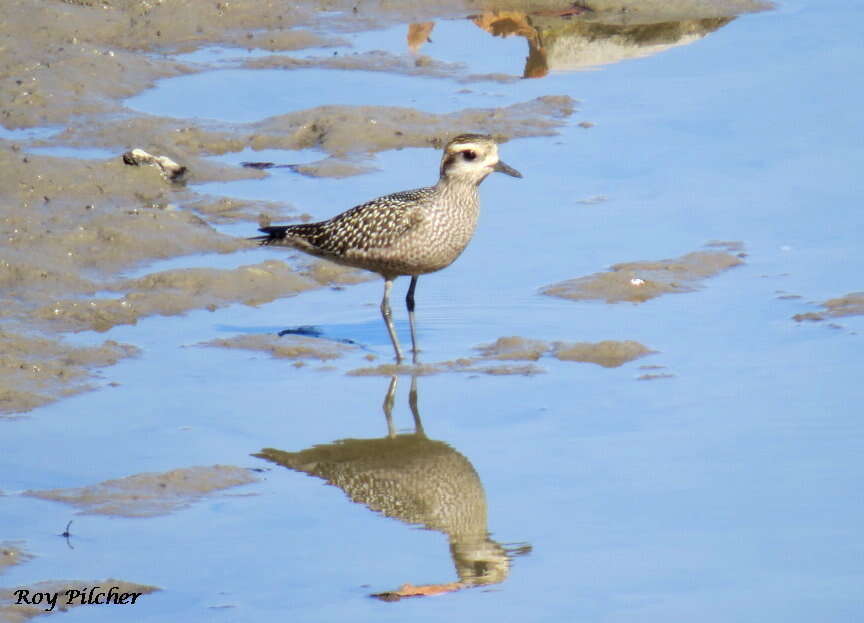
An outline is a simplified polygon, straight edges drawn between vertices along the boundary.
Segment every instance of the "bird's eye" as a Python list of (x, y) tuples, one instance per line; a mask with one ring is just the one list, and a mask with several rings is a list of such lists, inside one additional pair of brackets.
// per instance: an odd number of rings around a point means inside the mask
[(471, 150), (466, 150), (462, 152), (463, 156), (464, 159), (468, 161), (472, 161), (476, 159), (477, 155), (475, 151)]

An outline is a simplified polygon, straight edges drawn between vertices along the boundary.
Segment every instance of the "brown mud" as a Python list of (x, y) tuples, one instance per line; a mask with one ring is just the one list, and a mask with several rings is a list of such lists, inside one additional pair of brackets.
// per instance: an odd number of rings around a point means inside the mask
[(21, 547), (22, 544), (15, 542), (4, 541), (0, 543), (0, 575), (8, 568), (31, 560), (34, 557)]
[(259, 481), (249, 470), (233, 466), (215, 465), (215, 466), (182, 468), (162, 473), (145, 473), (107, 481), (86, 487), (23, 492), (28, 496), (65, 503), (80, 509), (78, 514), (93, 514), (129, 517), (148, 517), (164, 515), (186, 507), (208, 495), (227, 489)]
[(549, 355), (561, 361), (592, 363), (606, 367), (618, 367), (628, 362), (657, 352), (635, 341), (620, 341), (608, 340), (595, 343), (550, 342), (517, 336), (500, 337), (493, 343), (476, 346), (474, 350), (480, 352), (479, 356), (462, 358), (454, 360), (429, 364), (405, 365), (388, 364), (351, 370), (348, 374), (354, 376), (387, 376), (399, 374), (421, 376), (448, 372), (475, 373), (495, 375), (531, 375), (544, 373), (545, 369), (535, 363), (521, 364), (506, 363), (489, 365), (490, 361), (516, 362), (520, 361), (535, 362), (545, 355)]
[(743, 263), (741, 255), (720, 251), (696, 251), (677, 258), (652, 261), (636, 261), (613, 265), (610, 270), (550, 285), (540, 290), (543, 294), (574, 300), (597, 300), (612, 303), (628, 302), (639, 303), (667, 294), (692, 292), (697, 289), (702, 281)]
[(134, 346), (107, 340), (101, 346), (85, 347), (71, 345), (60, 339), (53, 339), (25, 334), (11, 333), (0, 330), (0, 419), (91, 389), (97, 384), (104, 384), (95, 376), (94, 371), (114, 364), (120, 360), (138, 354), (139, 350)]
[[(351, 376), (381, 376), (404, 375), (425, 376), (451, 372), (499, 375), (535, 375), (546, 371), (536, 364), (489, 364), (490, 361), (516, 362), (521, 361), (535, 362), (545, 355), (549, 355), (561, 361), (592, 363), (606, 367), (618, 367), (628, 362), (657, 352), (635, 341), (621, 341), (607, 340), (595, 343), (550, 342), (516, 336), (498, 338), (494, 343), (474, 347), (481, 355), (434, 363), (398, 364), (389, 363), (349, 370), (347, 374)], [(256, 334), (217, 339), (202, 343), (196, 346), (239, 349), (266, 353), (273, 357), (297, 361), (310, 360), (326, 361), (340, 358), (358, 347), (321, 338), (298, 335), (264, 335)]]
[(819, 312), (810, 312), (794, 315), (793, 319), (799, 322), (806, 321), (818, 322), (837, 318), (860, 315), (864, 315), (864, 292), (854, 292), (843, 296), (827, 300), (820, 304), (824, 309)]
[(592, 363), (606, 367), (618, 367), (630, 361), (656, 352), (635, 341), (629, 340), (624, 341), (606, 340), (595, 343), (579, 342), (558, 342), (548, 343), (543, 341), (512, 336), (499, 338), (495, 343), (477, 347), (483, 358), (502, 360), (531, 360), (535, 361), (545, 354), (550, 354), (559, 360)]
[(319, 338), (299, 335), (291, 335), (279, 336), (271, 334), (255, 334), (215, 339), (198, 345), (198, 346), (215, 347), (247, 350), (268, 353), (271, 357), (294, 360), (302, 360), (311, 359), (323, 361), (335, 359), (356, 348), (350, 345)]

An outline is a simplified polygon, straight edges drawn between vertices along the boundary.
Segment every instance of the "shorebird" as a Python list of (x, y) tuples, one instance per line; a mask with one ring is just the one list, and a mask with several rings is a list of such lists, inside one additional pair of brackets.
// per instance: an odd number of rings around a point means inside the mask
[(261, 227), (264, 236), (254, 237), (263, 245), (288, 246), (337, 263), (378, 273), (384, 278), (384, 291), (380, 309), (399, 364), (404, 359), (393, 323), (389, 300), (394, 278), (404, 275), (412, 277), (405, 300), (408, 311), (414, 362), (418, 353), (414, 313), (415, 307), (414, 295), (419, 275), (435, 272), (448, 266), (458, 258), (473, 237), (480, 209), (478, 185), (494, 171), (521, 178), (522, 174), (499, 159), (497, 143), (489, 136), (477, 134), (462, 134), (449, 141), (443, 151), (438, 182), (433, 186), (389, 194), (359, 205), (325, 221), (305, 224)]

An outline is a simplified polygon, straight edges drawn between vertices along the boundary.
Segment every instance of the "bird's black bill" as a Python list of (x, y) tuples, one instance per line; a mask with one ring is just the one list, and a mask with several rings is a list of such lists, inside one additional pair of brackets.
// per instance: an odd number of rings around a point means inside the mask
[(499, 160), (494, 167), (494, 171), (504, 173), (511, 176), (518, 178), (522, 178), (523, 177), (521, 173), (503, 162)]

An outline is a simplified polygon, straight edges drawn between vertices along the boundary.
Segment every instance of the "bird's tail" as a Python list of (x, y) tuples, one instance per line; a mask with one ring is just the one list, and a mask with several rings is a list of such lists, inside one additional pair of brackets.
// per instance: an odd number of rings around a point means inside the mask
[(311, 249), (317, 247), (321, 237), (326, 234), (324, 222), (298, 224), (278, 226), (265, 226), (258, 229), (266, 235), (249, 238), (261, 245), (277, 245), (294, 247), (311, 253)]
[(260, 236), (250, 237), (249, 240), (256, 241), (261, 245), (267, 246), (265, 245), (277, 244), (281, 241), (285, 240), (288, 231), (291, 226), (269, 226), (260, 228), (258, 230), (266, 235)]

